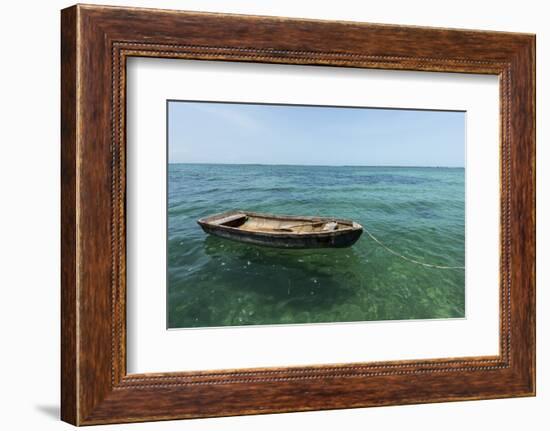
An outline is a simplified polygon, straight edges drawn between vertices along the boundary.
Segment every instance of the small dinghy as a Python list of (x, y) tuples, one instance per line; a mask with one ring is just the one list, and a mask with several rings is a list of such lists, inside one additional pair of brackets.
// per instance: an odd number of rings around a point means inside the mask
[(224, 238), (242, 242), (271, 247), (300, 249), (309, 248), (348, 247), (352, 245), (359, 239), (363, 230), (362, 226), (354, 221), (324, 217), (287, 216), (257, 213), (245, 211), (231, 211), (202, 218), (197, 221), (202, 228), (204, 232)]

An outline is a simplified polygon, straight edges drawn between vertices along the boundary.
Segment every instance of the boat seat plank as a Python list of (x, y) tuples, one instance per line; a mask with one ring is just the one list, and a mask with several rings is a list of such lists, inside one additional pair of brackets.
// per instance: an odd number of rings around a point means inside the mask
[(238, 213), (240, 214), (233, 214), (220, 219), (214, 221), (213, 223), (218, 224), (216, 225), (221, 225), (237, 221), (241, 219), (247, 218), (247, 214)]

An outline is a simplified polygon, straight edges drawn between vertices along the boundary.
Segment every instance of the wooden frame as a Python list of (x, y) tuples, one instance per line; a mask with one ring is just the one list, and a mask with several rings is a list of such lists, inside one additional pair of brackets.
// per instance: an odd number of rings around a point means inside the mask
[[(61, 419), (76, 425), (390, 405), (535, 395), (535, 35), (244, 16), (78, 5), (62, 11), (62, 152), (62, 380)], [(492, 74), (500, 76), (501, 136), (501, 213), (500, 352), (499, 356), (282, 368), (127, 375), (125, 362), (125, 67), (127, 57), (135, 56), (391, 69)]]

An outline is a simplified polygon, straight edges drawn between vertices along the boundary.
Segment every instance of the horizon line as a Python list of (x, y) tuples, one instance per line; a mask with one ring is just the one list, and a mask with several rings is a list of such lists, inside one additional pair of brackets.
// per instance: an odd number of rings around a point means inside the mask
[(225, 165), (240, 166), (244, 165), (257, 166), (296, 166), (319, 167), (375, 167), (398, 168), (436, 168), (459, 169), (465, 169), (465, 166), (434, 165), (370, 165), (348, 164), (337, 165), (315, 164), (300, 164), (282, 163), (278, 164), (258, 163), (222, 163), (200, 162), (169, 162), (166, 164), (171, 165), (183, 164), (188, 165)]

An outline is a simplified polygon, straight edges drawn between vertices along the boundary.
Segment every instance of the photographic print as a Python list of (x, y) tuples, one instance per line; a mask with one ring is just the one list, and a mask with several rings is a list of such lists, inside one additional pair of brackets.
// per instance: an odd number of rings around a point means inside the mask
[(185, 328), (456, 318), (465, 318), (465, 111), (453, 111), (168, 100), (167, 105), (168, 164), (167, 175), (167, 303), (168, 329)]

